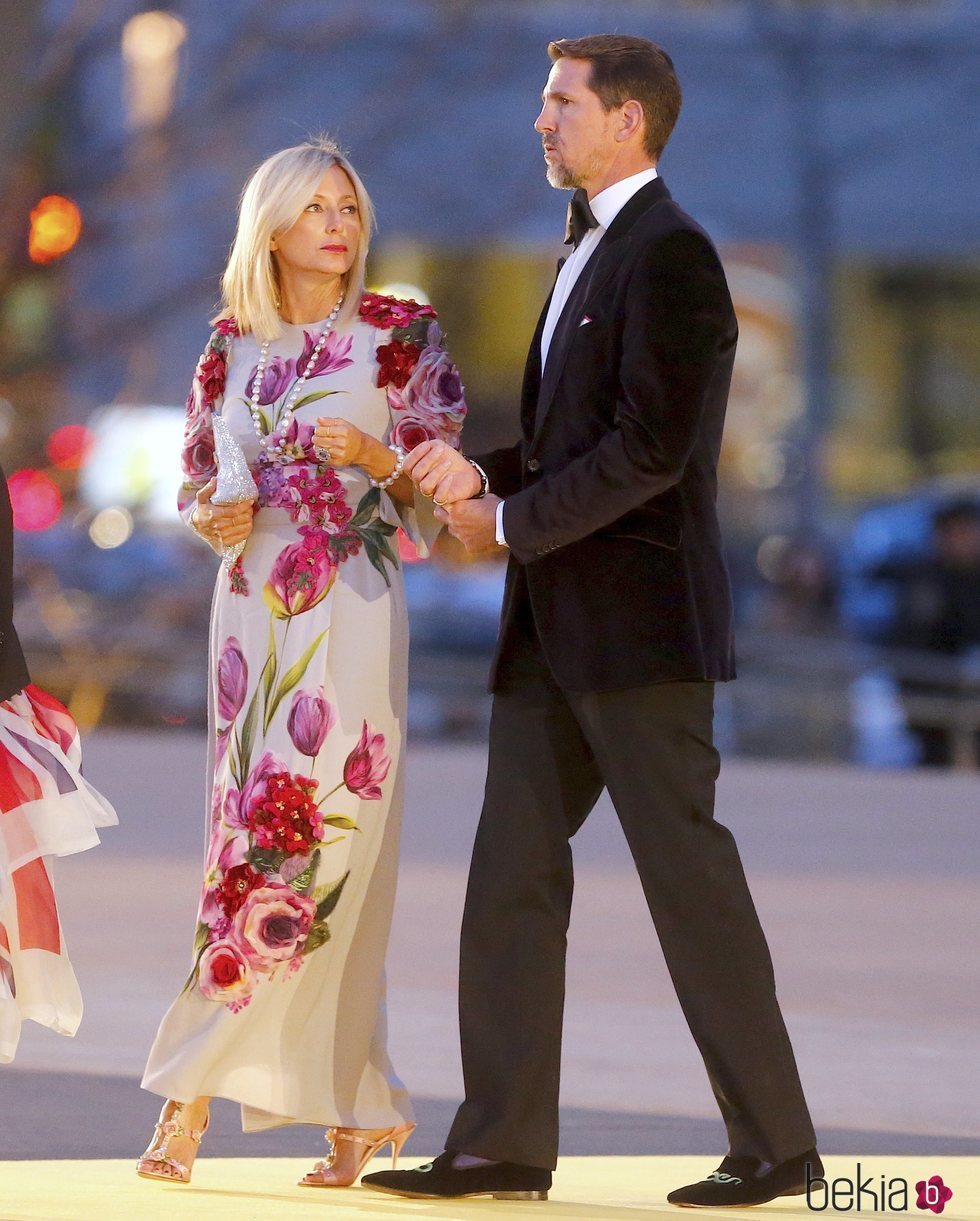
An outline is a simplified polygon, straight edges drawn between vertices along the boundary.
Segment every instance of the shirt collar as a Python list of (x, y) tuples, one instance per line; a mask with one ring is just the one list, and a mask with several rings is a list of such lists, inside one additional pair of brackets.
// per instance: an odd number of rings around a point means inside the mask
[(620, 180), (604, 189), (589, 201), (593, 214), (603, 229), (608, 229), (617, 215), (630, 199), (644, 186), (659, 176), (655, 166)]

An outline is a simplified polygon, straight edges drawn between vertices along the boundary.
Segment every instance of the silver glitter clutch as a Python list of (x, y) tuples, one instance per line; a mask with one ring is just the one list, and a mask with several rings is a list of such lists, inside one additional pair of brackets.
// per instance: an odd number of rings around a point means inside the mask
[[(216, 488), (211, 498), (212, 503), (227, 505), (258, 498), (258, 489), (247, 463), (243, 450), (229, 430), (227, 423), (219, 414), (212, 419), (215, 444), (215, 455), (217, 467)], [(225, 567), (230, 569), (242, 554), (245, 546), (245, 540), (230, 547), (223, 548), (222, 555)]]

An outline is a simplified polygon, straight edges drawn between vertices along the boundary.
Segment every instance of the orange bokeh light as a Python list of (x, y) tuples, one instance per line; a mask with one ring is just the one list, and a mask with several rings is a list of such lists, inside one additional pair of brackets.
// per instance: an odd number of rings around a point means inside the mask
[(41, 264), (49, 263), (64, 255), (74, 247), (82, 231), (82, 219), (80, 210), (74, 202), (66, 197), (57, 195), (49, 195), (41, 199), (31, 211), (28, 251), (32, 261)]
[(63, 426), (52, 433), (47, 442), (47, 454), (53, 465), (63, 470), (77, 470), (82, 466), (93, 443), (94, 438), (90, 430), (83, 425), (76, 424)]

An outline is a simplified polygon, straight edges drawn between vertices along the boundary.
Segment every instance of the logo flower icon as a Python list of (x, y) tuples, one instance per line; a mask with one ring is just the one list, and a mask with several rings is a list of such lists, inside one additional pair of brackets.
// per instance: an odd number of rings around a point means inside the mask
[(932, 1211), (937, 1215), (943, 1212), (945, 1205), (952, 1197), (953, 1193), (951, 1189), (945, 1185), (941, 1176), (936, 1175), (926, 1180), (921, 1180), (915, 1184), (918, 1195), (916, 1204), (919, 1209)]

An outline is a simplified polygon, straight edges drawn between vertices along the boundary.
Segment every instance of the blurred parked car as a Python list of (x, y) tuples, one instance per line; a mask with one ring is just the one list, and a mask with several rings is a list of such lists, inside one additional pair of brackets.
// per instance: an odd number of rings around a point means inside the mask
[(842, 555), (841, 615), (858, 640), (877, 647), (876, 662), (851, 686), (858, 760), (874, 764), (977, 765), (980, 718), (980, 483), (958, 481), (937, 483), (909, 495), (869, 507), (857, 519)]

